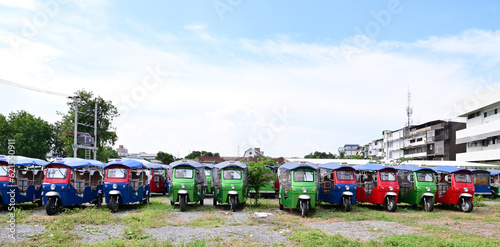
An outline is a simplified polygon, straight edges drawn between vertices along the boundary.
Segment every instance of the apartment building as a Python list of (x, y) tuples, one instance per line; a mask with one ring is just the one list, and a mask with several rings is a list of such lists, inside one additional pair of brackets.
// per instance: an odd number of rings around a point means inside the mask
[(365, 145), (367, 152), (366, 157), (372, 159), (385, 159), (384, 144), (384, 139), (382, 138), (380, 139), (374, 140), (367, 145)]
[(457, 103), (456, 108), (459, 117), (467, 117), (466, 128), (457, 132), (457, 136), (456, 143), (466, 145), (466, 152), (457, 155), (457, 160), (474, 162), (485, 161), (500, 161), (500, 146), (499, 142), (500, 136), (500, 83), (494, 86), (481, 91)]

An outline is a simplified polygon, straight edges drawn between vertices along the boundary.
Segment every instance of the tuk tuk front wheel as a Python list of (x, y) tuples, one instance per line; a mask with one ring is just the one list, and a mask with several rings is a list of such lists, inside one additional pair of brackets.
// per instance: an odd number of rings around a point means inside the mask
[(279, 199), (279, 208), (280, 210), (284, 210), (284, 207), (282, 203), (281, 204), (281, 199)]
[(496, 199), (497, 197), (496, 193), (493, 191), (492, 192), (492, 196), (491, 197), (492, 199)]
[(46, 205), (46, 211), (47, 215), (56, 215), (59, 210), (59, 198), (57, 197), (50, 197)]
[(393, 197), (388, 197), (387, 200), (386, 207), (387, 205), (387, 210), (391, 212), (395, 212), (397, 208), (397, 204), (395, 198)]
[(113, 213), (117, 212), (119, 207), (119, 203), (118, 196), (111, 196), (110, 199), (108, 206), (112, 213)]
[(146, 197), (143, 201), (143, 204), (149, 204), (150, 199), (150, 195), (151, 194), (147, 193)]
[(180, 211), (183, 212), (187, 209), (186, 208), (187, 200), (186, 195), (180, 195), (179, 197)]
[(236, 211), (237, 201), (237, 197), (235, 196), (231, 196), (230, 199), (230, 209), (233, 213), (234, 212)]
[(428, 197), (424, 198), (423, 199), (423, 204), (424, 210), (428, 212), (432, 212), (433, 210), (434, 204), (432, 200), (432, 198), (426, 198)]
[(102, 205), (103, 197), (100, 193), (97, 197), (95, 205), (97, 206), (101, 206)]
[(351, 198), (347, 196), (344, 196), (342, 201), (343, 203), (343, 205), (345, 212), (350, 212), (351, 210)]
[(302, 200), (300, 203), (301, 207), (302, 217), (306, 217), (308, 215), (309, 209), (309, 201), (307, 200)]
[(468, 213), (472, 211), (473, 207), (473, 206), (472, 202), (468, 199), (462, 198), (461, 200), (460, 209), (464, 212)]

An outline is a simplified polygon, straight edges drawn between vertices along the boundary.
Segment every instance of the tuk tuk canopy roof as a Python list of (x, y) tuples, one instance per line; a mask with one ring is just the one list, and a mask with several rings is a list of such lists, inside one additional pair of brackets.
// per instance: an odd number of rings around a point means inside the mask
[(303, 167), (311, 168), (315, 170), (319, 169), (318, 168), (318, 165), (311, 162), (303, 161), (292, 161), (294, 162), (290, 162), (283, 164), (284, 165), (280, 166), (280, 169), (293, 170), (300, 168), (305, 168)]
[(142, 168), (140, 167), (148, 168), (152, 168), (151, 163), (145, 160), (135, 159), (115, 159), (107, 164), (106, 167), (106, 168), (113, 165), (122, 165), (129, 168)]
[(185, 165), (190, 166), (196, 169), (203, 168), (204, 168), (204, 165), (196, 161), (190, 160), (180, 160), (178, 161), (177, 161), (170, 163), (170, 168), (172, 169), (176, 167), (176, 166)]
[(416, 165), (406, 164), (408, 165), (404, 165), (393, 167), (397, 170), (407, 170), (415, 172), (425, 170), (430, 171), (434, 171), (434, 170), (428, 167), (420, 167)]
[(150, 164), (151, 167), (149, 167), (156, 170), (165, 169), (167, 168), (163, 167), (163, 165), (154, 163), (150, 163)]
[(10, 161), (14, 161), (14, 166), (26, 166), (35, 165), (44, 166), (48, 164), (49, 163), (43, 160), (21, 156), (14, 156), (14, 159), (9, 159), (9, 157), (4, 155), (0, 155), (0, 162), (4, 162), (8, 163)]
[(205, 168), (208, 169), (213, 169), (214, 167), (214, 165), (212, 164), (204, 164)]
[(495, 175), (493, 176), (500, 174), (500, 170), (489, 170), (490, 174), (491, 175)]
[(56, 158), (55, 160), (47, 164), (47, 165), (56, 164), (61, 164), (67, 166), (71, 168), (77, 168), (93, 166), (100, 167), (104, 167), (106, 164), (100, 161), (95, 160), (91, 160), (79, 158)]
[(223, 169), (229, 167), (235, 167), (243, 169), (247, 169), (247, 165), (241, 162), (237, 161), (224, 161), (226, 162), (222, 162), (214, 166), (214, 168), (221, 169)]
[(379, 171), (385, 169), (391, 169), (396, 171), (397, 170), (393, 167), (387, 166), (383, 166), (379, 164), (375, 164), (371, 163), (370, 164), (360, 165), (353, 166), (354, 169), (358, 171), (360, 170), (373, 171)]
[(329, 162), (331, 163), (327, 163), (319, 165), (319, 169), (337, 170), (344, 168), (355, 169), (351, 166), (341, 166), (341, 164), (337, 162)]
[(167, 169), (167, 171), (170, 167), (171, 166), (167, 165), (162, 164), (161, 167), (162, 165), (163, 169)]
[(456, 168), (458, 167), (446, 166), (441, 166), (437, 167), (430, 168), (434, 170), (434, 171), (441, 172), (445, 172), (452, 173), (462, 171), (466, 171), (470, 172), (470, 170), (466, 169)]
[(473, 173), (486, 173), (491, 174), (491, 172), (487, 170), (479, 169), (471, 169), (473, 170), (469, 170)]

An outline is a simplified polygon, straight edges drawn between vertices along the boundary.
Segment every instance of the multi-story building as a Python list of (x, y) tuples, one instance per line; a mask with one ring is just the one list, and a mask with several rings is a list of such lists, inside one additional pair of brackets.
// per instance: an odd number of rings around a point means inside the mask
[(344, 156), (347, 157), (351, 157), (355, 155), (356, 153), (356, 152), (360, 146), (357, 144), (345, 144), (344, 147), (341, 147), (338, 149), (339, 153), (344, 153)]
[(465, 123), (437, 120), (422, 124), (404, 128), (394, 131), (384, 131), (384, 145), (386, 149), (386, 159), (391, 160), (401, 158), (410, 158), (414, 160), (456, 160), (456, 154), (465, 151), (465, 144), (455, 144), (455, 131), (465, 128)]
[(384, 139), (382, 138), (380, 139), (374, 140), (367, 145), (367, 152), (366, 157), (372, 159), (383, 159), (385, 158), (384, 147)]
[(457, 161), (471, 161), (475, 162), (482, 161), (500, 161), (500, 84), (497, 84), (457, 103), (456, 108), (459, 117), (467, 117), (466, 129), (457, 132), (457, 136), (456, 143), (466, 145), (466, 152), (457, 155)]

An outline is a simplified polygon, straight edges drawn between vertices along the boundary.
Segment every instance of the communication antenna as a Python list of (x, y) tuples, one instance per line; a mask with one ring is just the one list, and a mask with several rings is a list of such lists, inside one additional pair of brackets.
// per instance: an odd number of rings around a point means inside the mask
[(409, 136), (410, 135), (410, 131), (412, 123), (412, 120), (413, 108), (411, 105), (411, 94), (409, 84), (408, 85), (408, 95), (407, 93), (408, 99), (408, 104), (406, 108), (407, 118), (407, 124), (406, 122), (407, 127), (405, 132), (403, 132), (407, 135), (405, 136)]

